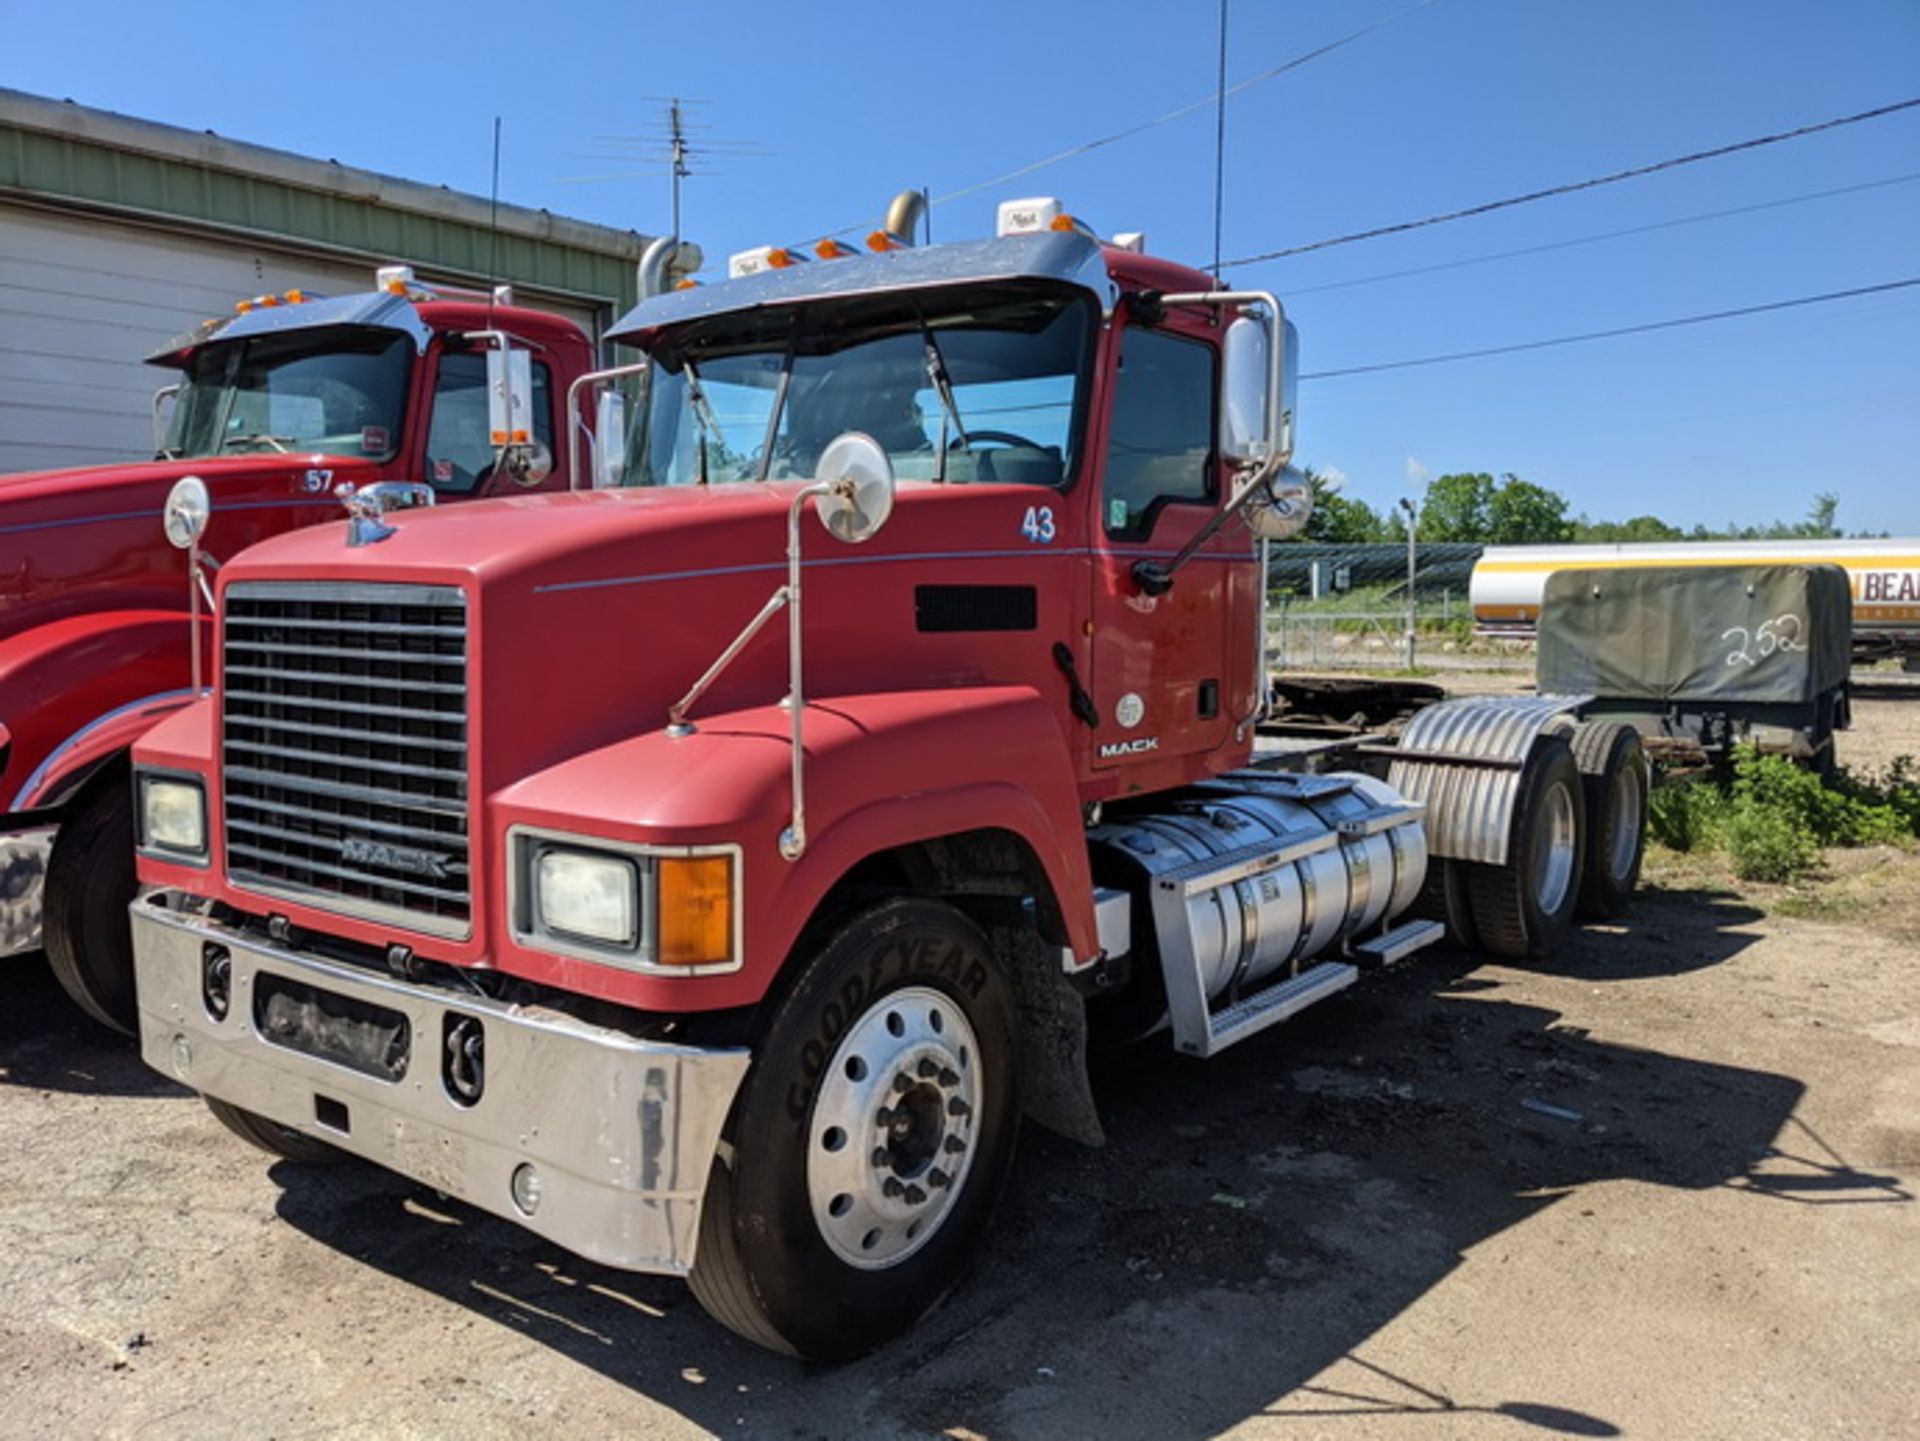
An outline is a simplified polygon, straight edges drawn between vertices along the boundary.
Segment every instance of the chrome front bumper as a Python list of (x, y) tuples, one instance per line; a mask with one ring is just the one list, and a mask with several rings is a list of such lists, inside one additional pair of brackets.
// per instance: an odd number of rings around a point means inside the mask
[(0, 958), (38, 949), (43, 943), (44, 886), (49, 858), (58, 828), (47, 826), (0, 835)]
[[(150, 1066), (208, 1095), (320, 1139), (536, 1232), (588, 1259), (626, 1269), (685, 1275), (694, 1260), (700, 1205), (721, 1129), (750, 1058), (745, 1050), (712, 1050), (646, 1041), (549, 1012), (407, 983), (262, 941), (181, 908), (182, 895), (159, 890), (131, 906), (142, 1056)], [(255, 1017), (256, 991), (264, 975), (404, 1015), (411, 1035), (404, 1075), (393, 1081), (264, 1038)], [(476, 1104), (457, 1103), (443, 1079), (442, 1049), (447, 1016), (479, 1019), (485, 1032), (485, 1086)], [(208, 946), (223, 947), (231, 960), (231, 1001), (224, 1021), (213, 1019), (203, 995), (203, 958)], [(517, 1205), (510, 1183), (517, 1168), (529, 1163), (539, 1171), (538, 1204), (530, 1214)]]

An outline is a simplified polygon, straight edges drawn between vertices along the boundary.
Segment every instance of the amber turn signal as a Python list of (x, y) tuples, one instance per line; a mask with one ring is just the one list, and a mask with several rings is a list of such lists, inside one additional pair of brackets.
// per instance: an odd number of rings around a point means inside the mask
[(724, 854), (659, 858), (655, 963), (668, 966), (697, 966), (726, 964), (734, 960), (733, 905), (733, 856)]

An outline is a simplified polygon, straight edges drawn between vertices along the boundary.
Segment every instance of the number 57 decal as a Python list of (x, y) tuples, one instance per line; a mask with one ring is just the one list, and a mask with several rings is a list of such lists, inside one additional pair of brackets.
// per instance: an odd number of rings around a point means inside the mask
[(1021, 534), (1031, 542), (1038, 544), (1050, 544), (1057, 537), (1054, 514), (1050, 507), (1027, 507), (1020, 529)]

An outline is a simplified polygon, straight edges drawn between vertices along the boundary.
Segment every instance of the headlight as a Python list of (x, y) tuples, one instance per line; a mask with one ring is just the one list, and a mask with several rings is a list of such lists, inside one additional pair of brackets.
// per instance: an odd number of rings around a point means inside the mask
[(639, 938), (638, 869), (632, 860), (623, 857), (558, 847), (545, 847), (536, 852), (533, 867), (533, 892), (536, 915), (540, 928), (572, 937), (624, 948), (636, 946)]
[(739, 967), (738, 852), (736, 847), (704, 847), (694, 850), (629, 844), (515, 827), (509, 835), (510, 913), (514, 937), (523, 945), (639, 971), (702, 974)]
[(141, 847), (151, 853), (203, 859), (207, 852), (205, 788), (198, 779), (143, 773), (139, 779)]

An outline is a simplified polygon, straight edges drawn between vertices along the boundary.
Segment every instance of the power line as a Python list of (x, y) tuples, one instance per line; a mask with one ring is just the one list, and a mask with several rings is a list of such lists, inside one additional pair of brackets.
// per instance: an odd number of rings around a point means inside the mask
[[(1212, 94), (1116, 132), (1077, 145), (987, 179), (931, 197), (931, 205), (940, 205), (984, 191), (1111, 145), (1218, 104), (1249, 89), (1272, 80), (1387, 27), (1437, 1), (1417, 0), (1398, 11), (1233, 85), (1220, 87)], [(840, 237), (871, 228), (871, 222), (861, 222), (821, 234), (819, 238)]]
[(1643, 234), (1877, 189), (1920, 180), (1920, 171), (1886, 179), (1813, 192), (1546, 243), (1311, 286), (1287, 286), (1288, 298), (1440, 272)]
[(1641, 177), (1704, 161), (1779, 143), (1920, 107), (1920, 98), (1913, 98), (1854, 114), (1659, 161), (1584, 180), (1559, 185), (1418, 219), (1382, 226), (1261, 253), (1225, 262), (1225, 268), (1231, 269), (1419, 229)]
[(1879, 284), (1695, 315), (1551, 338), (1457, 352), (1312, 372), (1302, 372), (1297, 379), (1307, 381), (1413, 368), (1550, 348), (1701, 324), (1882, 293), (1920, 285), (1920, 276)]

